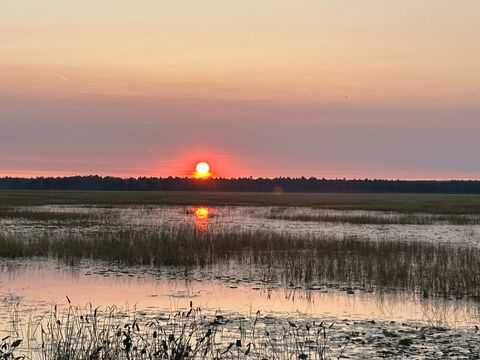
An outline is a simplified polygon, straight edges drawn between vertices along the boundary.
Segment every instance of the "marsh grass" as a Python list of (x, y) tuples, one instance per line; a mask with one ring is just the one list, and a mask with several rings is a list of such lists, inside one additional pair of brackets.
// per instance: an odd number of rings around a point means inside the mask
[[(314, 208), (307, 212), (297, 213), (293, 213), (289, 212), (287, 207), (275, 207), (270, 209), (261, 216), (273, 220), (334, 223), (367, 224), (376, 224), (380, 225), (387, 224), (412, 225), (437, 225), (441, 224), (456, 225), (480, 225), (480, 216), (469, 214), (439, 214), (380, 212), (375, 212), (360, 214), (345, 212), (329, 212), (327, 211), (319, 213)], [(0, 219), (26, 220), (34, 222), (59, 223), (66, 225), (77, 225), (107, 224), (113, 221), (113, 213), (92, 211), (88, 212), (69, 211), (65, 211), (60, 208), (52, 209), (43, 209), (40, 207), (0, 207)], [(181, 209), (181, 213), (188, 216), (195, 215), (198, 208), (185, 206)], [(213, 211), (207, 216), (210, 218), (216, 217)]]
[(255, 317), (225, 316), (220, 313), (205, 315), (191, 304), (189, 311), (170, 313), (159, 313), (146, 316), (135, 311), (123, 311), (115, 307), (110, 307), (105, 309), (95, 308), (91, 305), (84, 308), (75, 307), (71, 305), (61, 310), (55, 306), (52, 310), (39, 317), (31, 317), (27, 324), (15, 324), (12, 332), (18, 338), (24, 336), (22, 353), (33, 359), (64, 360), (163, 359), (178, 360), (197, 359), (224, 360), (233, 359), (306, 359), (319, 360), (341, 357), (348, 343), (348, 336), (344, 333), (344, 338), (340, 344), (333, 349), (330, 344), (329, 333), (334, 324), (318, 323), (314, 322), (303, 324), (282, 320), (280, 325), (260, 316), (258, 311)]
[(315, 286), (319, 284), (333, 282), (359, 288), (383, 290), (412, 290), (423, 297), (438, 296), (445, 298), (458, 297), (480, 300), (480, 249), (421, 241), (406, 241), (390, 239), (371, 240), (354, 237), (343, 237), (283, 234), (270, 231), (205, 231), (186, 226), (173, 226), (154, 230), (105, 230), (87, 235), (74, 234), (62, 235), (49, 234), (26, 236), (0, 235), (0, 257), (12, 258), (25, 257), (46, 257), (60, 259), (76, 265), (80, 259), (104, 260), (129, 265), (143, 265), (157, 267), (170, 266), (182, 268), (190, 268), (220, 265), (233, 262), (259, 276), (266, 282), (275, 282), (290, 285)]
[(265, 215), (266, 218), (276, 220), (315, 222), (336, 223), (363, 224), (375, 224), (379, 225), (388, 224), (411, 225), (436, 225), (440, 224), (457, 225), (476, 225), (480, 224), (480, 217), (471, 215), (451, 214), (413, 214), (391, 213), (352, 214), (346, 213), (312, 213), (294, 214), (286, 212), (284, 208), (277, 209), (275, 208)]
[(82, 204), (87, 205), (113, 206), (136, 205), (175, 205), (192, 207), (203, 206), (269, 206), (308, 207), (326, 209), (349, 210), (392, 211), (407, 213), (415, 212), (445, 214), (480, 214), (480, 195), (429, 194), (335, 193), (289, 193), (277, 194), (273, 193), (205, 192), (199, 191), (195, 192), (181, 191), (177, 192), (145, 191), (0, 191), (0, 205), (7, 206), (70, 205)]
[(73, 224), (83, 223), (98, 220), (98, 215), (91, 213), (68, 212), (62, 211), (50, 211), (17, 207), (0, 207), (0, 219), (20, 219), (38, 222), (61, 222)]

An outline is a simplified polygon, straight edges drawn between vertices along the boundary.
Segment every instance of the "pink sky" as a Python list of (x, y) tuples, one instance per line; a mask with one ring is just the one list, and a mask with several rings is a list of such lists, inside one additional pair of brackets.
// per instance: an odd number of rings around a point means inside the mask
[(418, 2), (368, 0), (310, 1), (263, 1), (255, 4), (243, 1), (167, 2), (92, 1), (29, 0), (0, 3), (0, 176), (38, 176), (88, 174), (127, 176), (189, 176), (196, 161), (209, 161), (215, 176), (315, 176), (319, 177), (436, 179), (480, 177), (480, 81), (479, 2), (442, 0)]

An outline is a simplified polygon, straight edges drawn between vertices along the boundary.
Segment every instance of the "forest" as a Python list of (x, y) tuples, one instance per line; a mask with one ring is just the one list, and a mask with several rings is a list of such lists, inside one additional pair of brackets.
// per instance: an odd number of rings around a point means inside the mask
[(0, 178), (0, 190), (73, 190), (96, 191), (215, 191), (238, 192), (353, 192), (380, 193), (432, 193), (455, 194), (480, 194), (480, 181), (476, 180), (396, 180), (374, 179), (329, 179), (312, 177), (308, 178), (303, 177), (295, 178), (286, 177), (270, 178), (212, 178), (200, 180), (191, 178), (175, 177), (160, 178), (156, 177), (123, 178), (117, 177), (104, 177), (92, 175), (94, 176), (49, 177), (23, 178), (13, 177), (6, 177)]

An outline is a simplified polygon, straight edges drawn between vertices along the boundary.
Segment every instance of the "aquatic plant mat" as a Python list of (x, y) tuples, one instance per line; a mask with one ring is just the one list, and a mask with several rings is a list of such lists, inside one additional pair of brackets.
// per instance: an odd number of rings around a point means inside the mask
[(116, 359), (320, 359), (355, 358), (431, 358), (459, 356), (467, 358), (476, 358), (480, 353), (480, 345), (476, 330), (457, 330), (406, 323), (342, 320), (334, 323), (307, 317), (277, 318), (263, 315), (259, 312), (249, 317), (232, 314), (213, 313), (203, 314), (201, 309), (192, 307), (186, 311), (174, 313), (163, 312), (151, 313), (121, 310), (114, 307), (102, 309), (89, 306), (82, 308), (71, 306), (60, 309), (56, 307), (44, 314), (32, 314), (28, 320), (22, 322), (13, 310), (10, 326), (11, 336), (3, 338), (0, 353), (0, 359), (49, 359), (53, 360)]

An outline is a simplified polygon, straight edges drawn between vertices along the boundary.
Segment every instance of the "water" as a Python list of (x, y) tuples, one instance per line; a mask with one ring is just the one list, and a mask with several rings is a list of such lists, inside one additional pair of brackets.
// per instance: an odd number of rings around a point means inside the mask
[(350, 295), (348, 292), (325, 287), (313, 290), (307, 290), (299, 288), (273, 288), (267, 284), (248, 284), (231, 281), (182, 278), (179, 273), (161, 272), (155, 275), (120, 267), (111, 269), (105, 273), (105, 265), (84, 261), (82, 265), (75, 269), (50, 261), (32, 261), (28, 263), (9, 260), (5, 260), (0, 275), (0, 318), (7, 320), (13, 305), (20, 304), (18, 308), (23, 314), (34, 310), (40, 313), (49, 310), (53, 304), (67, 305), (67, 298), (75, 305), (82, 307), (89, 303), (103, 307), (114, 305), (126, 309), (175, 311), (188, 309), (191, 303), (206, 312), (242, 313), (250, 316), (260, 310), (264, 314), (287, 317), (292, 316), (311, 316), (330, 321), (341, 319), (410, 322), (423, 322), (434, 325), (447, 324), (457, 327), (472, 326), (478, 322), (477, 308), (474, 302), (416, 301), (414, 294), (405, 293), (380, 295), (361, 291)]
[[(410, 321), (433, 325), (444, 325), (469, 328), (480, 321), (476, 301), (455, 299), (445, 300), (421, 299), (415, 294), (398, 291), (382, 294), (346, 288), (340, 284), (322, 284), (312, 289), (296, 288), (287, 284), (261, 282), (244, 269), (207, 268), (190, 270), (187, 275), (184, 269), (173, 268), (155, 269), (148, 267), (128, 267), (116, 264), (83, 260), (71, 266), (42, 259), (3, 260), (0, 269), (0, 319), (6, 324), (15, 305), (20, 313), (26, 314), (34, 309), (39, 312), (46, 311), (54, 304), (65, 305), (68, 297), (74, 305), (83, 306), (88, 303), (105, 307), (113, 304), (123, 308), (134, 308), (149, 311), (187, 309), (191, 303), (213, 313), (218, 310), (228, 313), (255, 314), (257, 310), (285, 318), (290, 316), (315, 317), (333, 321), (347, 319), (406, 322)], [(387, 239), (416, 240), (478, 246), (480, 237), (480, 225), (451, 225), (436, 223), (430, 225), (354, 224), (269, 219), (268, 215), (275, 211), (293, 214), (376, 215), (388, 217), (393, 213), (375, 213), (359, 211), (339, 211), (306, 208), (282, 209), (267, 207), (121, 207), (43, 206), (26, 209), (41, 212), (90, 214), (91, 218), (77, 221), (35, 221), (17, 218), (0, 220), (0, 232), (21, 236), (27, 234), (60, 234), (68, 232), (91, 233), (107, 229), (159, 229), (167, 225), (192, 225), (201, 231), (246, 230), (266, 230), (284, 233), (332, 235), (337, 237), (356, 236), (373, 239)], [(5, 325), (0, 331), (7, 331)]]

